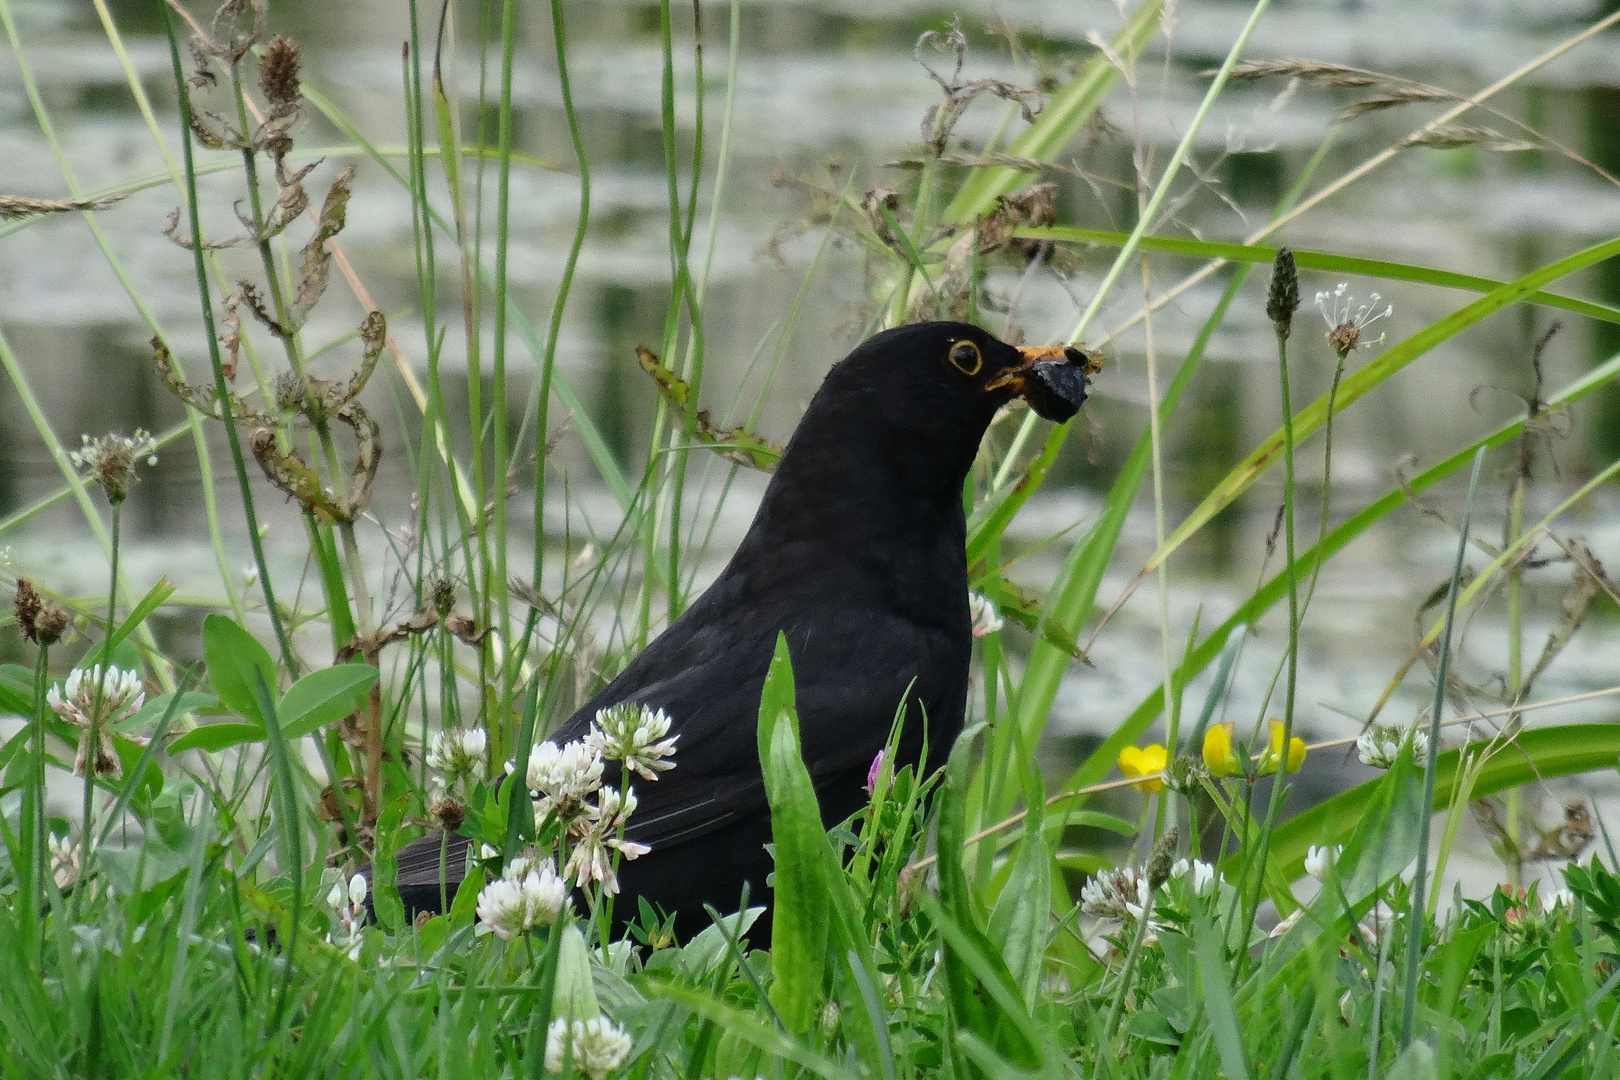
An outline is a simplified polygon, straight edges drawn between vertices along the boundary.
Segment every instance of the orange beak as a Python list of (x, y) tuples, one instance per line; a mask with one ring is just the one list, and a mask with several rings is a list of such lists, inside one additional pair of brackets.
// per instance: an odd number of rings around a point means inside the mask
[(983, 388), (987, 391), (1009, 387), (1014, 395), (1025, 398), (1040, 416), (1061, 423), (1073, 417), (1085, 400), (1088, 377), (1102, 369), (1101, 355), (1074, 346), (1046, 345), (1019, 347), (1024, 362), (989, 381)]

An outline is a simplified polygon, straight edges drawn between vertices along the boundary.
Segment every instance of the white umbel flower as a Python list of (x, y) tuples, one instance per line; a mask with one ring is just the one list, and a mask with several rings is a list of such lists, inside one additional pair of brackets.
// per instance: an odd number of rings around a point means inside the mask
[(487, 733), (482, 727), (445, 730), (433, 733), (426, 756), (426, 764), (444, 775), (447, 784), (454, 785), (464, 780), (476, 781), (484, 778), (484, 762), (487, 746)]
[(659, 772), (674, 768), (675, 763), (667, 759), (673, 756), (679, 735), (669, 736), (671, 720), (661, 709), (655, 710), (641, 704), (622, 703), (598, 712), (585, 741), (593, 746), (601, 757), (608, 760), (617, 760), (646, 780), (657, 781)]
[(1319, 881), (1325, 882), (1329, 872), (1337, 862), (1342, 850), (1342, 845), (1324, 846), (1312, 845), (1308, 849), (1304, 862), (1304, 868), (1309, 875)]
[(1398, 758), (1404, 741), (1410, 736), (1412, 742), (1415, 758), (1420, 768), (1426, 764), (1429, 744), (1428, 734), (1420, 724), (1409, 730), (1393, 725), (1373, 724), (1356, 739), (1357, 754), (1362, 763), (1373, 767), (1387, 769), (1393, 766)]
[(633, 1040), (627, 1032), (604, 1015), (587, 1020), (555, 1018), (548, 1027), (545, 1057), (546, 1070), (554, 1074), (561, 1074), (570, 1061), (573, 1068), (595, 1080), (602, 1080), (626, 1061), (633, 1046)]
[(486, 886), (479, 893), (476, 908), (478, 919), (504, 940), (511, 940), (537, 925), (549, 925), (555, 921), (567, 900), (567, 887), (559, 877), (549, 860), (535, 867), (526, 860), (515, 860), (508, 874)]
[(983, 637), (1000, 630), (1004, 624), (995, 605), (990, 599), (979, 593), (970, 591), (968, 596), (969, 602), (972, 636)]

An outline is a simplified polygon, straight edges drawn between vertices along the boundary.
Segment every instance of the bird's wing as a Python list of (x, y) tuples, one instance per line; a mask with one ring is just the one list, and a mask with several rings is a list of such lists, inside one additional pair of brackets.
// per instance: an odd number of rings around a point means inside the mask
[(584, 736), (598, 710), (624, 701), (665, 710), (678, 737), (673, 768), (654, 781), (633, 780), (639, 806), (628, 824), (627, 837), (655, 848), (693, 839), (764, 807), (765, 799), (756, 738), (760, 694), (779, 630), (787, 632), (794, 668), (802, 754), (818, 788), (858, 770), (862, 775), (888, 736), (895, 713), (909, 687), (915, 700), (955, 702), (955, 720), (959, 724), (965, 656), (953, 657), (949, 631), (921, 627), (879, 609), (820, 596), (813, 631), (771, 615), (771, 611), (804, 611), (802, 604), (773, 602), (769, 611), (743, 611), (732, 605), (705, 613), (696, 606), (550, 737), (559, 743)]

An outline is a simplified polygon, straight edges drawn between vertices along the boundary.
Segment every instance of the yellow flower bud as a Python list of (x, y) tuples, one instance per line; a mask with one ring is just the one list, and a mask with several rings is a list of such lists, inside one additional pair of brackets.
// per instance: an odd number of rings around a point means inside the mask
[(1159, 744), (1151, 744), (1144, 748), (1128, 746), (1118, 755), (1117, 764), (1126, 777), (1150, 777), (1132, 785), (1145, 793), (1159, 791), (1163, 786), (1160, 775), (1167, 765), (1168, 755), (1166, 747)]
[(1242, 772), (1242, 764), (1234, 748), (1235, 723), (1230, 722), (1211, 725), (1206, 731), (1202, 751), (1203, 759), (1212, 777), (1230, 776)]

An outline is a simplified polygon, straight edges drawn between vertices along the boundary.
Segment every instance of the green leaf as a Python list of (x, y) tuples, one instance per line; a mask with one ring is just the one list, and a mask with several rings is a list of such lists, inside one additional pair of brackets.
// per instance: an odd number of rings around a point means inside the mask
[(1233, 1080), (1248, 1080), (1250, 1075), (1236, 1013), (1233, 1006), (1231, 987), (1222, 951), (1222, 935), (1201, 911), (1195, 914), (1193, 938), (1205, 1011), (1220, 1060), (1226, 1075)]
[(206, 617), (203, 629), (204, 654), (210, 680), (222, 702), (237, 713), (263, 730), (264, 719), (255, 694), (255, 672), (272, 694), (276, 685), (275, 664), (267, 650), (246, 630), (226, 616), (215, 613)]
[(176, 591), (176, 587), (165, 577), (160, 578), (131, 610), (125, 620), (106, 638), (105, 647), (114, 648), (131, 634), (141, 623)]
[(1045, 794), (1038, 772), (1031, 770), (1029, 787), (1024, 794), (1028, 811), (1022, 834), (1022, 840), (1009, 877), (993, 909), (989, 923), (989, 938), (1001, 951), (1012, 979), (1021, 992), (1026, 1006), (1032, 1010), (1036, 1007), (1052, 905), (1051, 882), (1051, 856), (1045, 841), (1043, 825)]
[(178, 716), (211, 708), (219, 703), (215, 695), (196, 692), (188, 692), (181, 695), (165, 694), (149, 698), (137, 713), (113, 726), (113, 730), (123, 732), (139, 732), (170, 711), (170, 704), (174, 702), (173, 715)]
[(32, 714), (33, 688), (33, 673), (19, 664), (0, 665), (0, 712), (17, 714), (25, 717)]
[(775, 651), (762, 692), (758, 726), (759, 748), (771, 818), (775, 857), (774, 913), (771, 948), (772, 983), (769, 997), (790, 1032), (807, 1033), (819, 1019), (825, 983), (830, 907), (822, 854), (828, 846), (813, 785), (800, 753), (792, 670), (785, 635), (779, 633)]
[(378, 670), (362, 663), (349, 663), (313, 671), (299, 679), (282, 697), (278, 709), (285, 736), (290, 739), (302, 737), (357, 710), (366, 699), (368, 691), (378, 678)]
[[(1506, 284), (1500, 280), (1417, 265), (1291, 247), (1298, 268), (1428, 284), (1485, 294)], [(1143, 250), (1166, 252), (1206, 260), (1218, 258), (1241, 263), (1272, 263), (1278, 249), (1274, 247), (1176, 237), (1143, 236), (1138, 243)], [(1019, 228), (1014, 235), (1025, 239), (1120, 246), (1127, 240), (1128, 233), (1061, 226), (1042, 228)], [(1620, 323), (1620, 309), (1614, 306), (1538, 290), (1523, 297), (1528, 302), (1563, 309), (1603, 321)]]
[(267, 732), (262, 724), (234, 722), (222, 722), (200, 726), (182, 735), (169, 744), (168, 753), (172, 756), (194, 749), (216, 752), (239, 744), (261, 741), (266, 738)]

